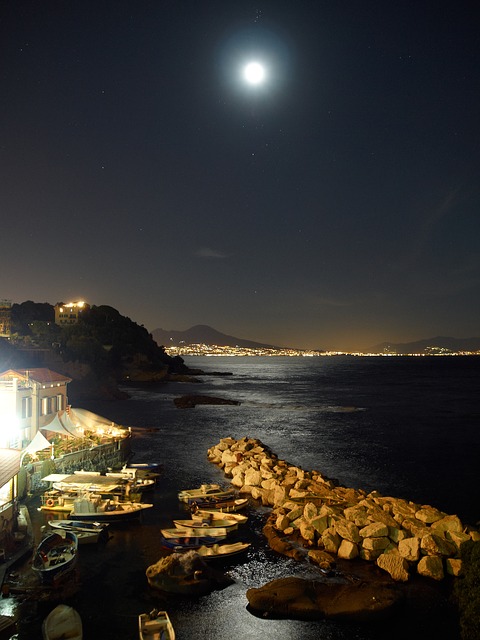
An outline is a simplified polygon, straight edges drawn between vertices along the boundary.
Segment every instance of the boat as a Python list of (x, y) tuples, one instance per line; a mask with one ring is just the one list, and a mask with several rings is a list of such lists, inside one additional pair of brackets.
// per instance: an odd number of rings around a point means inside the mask
[(195, 518), (191, 519), (176, 519), (172, 521), (177, 529), (183, 529), (188, 528), (192, 530), (204, 531), (213, 531), (219, 528), (229, 532), (236, 530), (238, 527), (238, 522), (232, 520), (228, 520), (224, 518), (212, 519), (214, 518)]
[[(239, 513), (231, 512), (227, 512), (220, 510), (215, 510), (197, 509), (192, 512), (192, 520), (199, 520), (203, 522), (208, 522), (215, 523), (220, 520), (222, 521), (235, 522), (240, 525), (246, 523), (249, 517)], [(219, 525), (223, 527), (227, 525)]]
[(211, 560), (218, 560), (227, 558), (231, 556), (236, 555), (245, 551), (250, 547), (250, 543), (239, 542), (228, 544), (215, 544), (211, 546), (206, 545), (196, 549), (196, 553), (201, 556), (203, 560), (207, 562)]
[(60, 533), (54, 532), (50, 533), (42, 539), (35, 551), (32, 564), (32, 568), (40, 577), (43, 583), (53, 583), (59, 578), (72, 570), (76, 564), (78, 545), (78, 539), (75, 533), (71, 531), (66, 531), (64, 537)]
[(128, 481), (131, 485), (131, 490), (134, 491), (138, 489), (143, 491), (154, 488), (156, 482), (154, 477), (148, 477), (148, 472), (139, 470), (137, 467), (130, 467), (124, 466), (120, 471), (112, 471), (106, 472), (105, 476), (108, 478), (116, 479), (120, 481)]
[(209, 497), (192, 499), (189, 503), (190, 507), (196, 511), (197, 509), (204, 510), (228, 512), (234, 512), (239, 511), (247, 507), (249, 502), (248, 498), (229, 498), (213, 496), (207, 496)]
[(153, 504), (132, 502), (120, 502), (116, 500), (108, 499), (103, 499), (98, 495), (93, 494), (81, 496), (74, 501), (73, 508), (70, 515), (72, 519), (81, 520), (107, 522), (123, 521), (139, 517), (145, 510), (153, 507)]
[(219, 484), (202, 484), (199, 488), (193, 489), (183, 490), (178, 493), (179, 500), (188, 503), (198, 500), (202, 500), (208, 497), (231, 498), (235, 495), (234, 488), (223, 489)]
[(228, 534), (227, 528), (215, 527), (202, 527), (198, 528), (184, 527), (185, 528), (177, 527), (175, 528), (161, 529), (162, 536), (166, 538), (177, 538), (181, 537), (188, 538), (206, 537), (210, 538), (214, 538), (218, 540), (222, 540), (226, 538)]
[(161, 544), (164, 548), (178, 552), (182, 552), (192, 550), (196, 550), (202, 546), (209, 547), (218, 544), (219, 540), (225, 539), (225, 537), (211, 536), (198, 536), (181, 535), (173, 537), (169, 537), (161, 536)]
[(93, 521), (67, 520), (49, 520), (49, 525), (53, 528), (60, 531), (72, 531), (76, 534), (80, 545), (87, 544), (94, 544), (100, 542), (105, 542), (109, 539), (108, 528), (108, 523), (105, 523)]
[(52, 483), (53, 488), (65, 495), (71, 494), (75, 495), (82, 492), (91, 492), (103, 494), (122, 494), (124, 488), (125, 480), (121, 478), (116, 478), (104, 476), (94, 472), (82, 472), (76, 471), (74, 474), (66, 475), (62, 478), (57, 480)]
[(83, 640), (83, 634), (82, 621), (79, 614), (74, 608), (64, 604), (58, 604), (48, 615), (44, 620), (42, 624), (42, 632), (43, 640), (61, 640), (65, 639), (74, 640)]
[(155, 609), (148, 613), (141, 613), (138, 618), (139, 630), (139, 640), (175, 640), (175, 632), (167, 612)]
[(56, 490), (45, 491), (41, 498), (41, 504), (39, 508), (40, 511), (68, 513), (72, 510), (73, 506), (74, 496), (66, 494), (64, 492)]

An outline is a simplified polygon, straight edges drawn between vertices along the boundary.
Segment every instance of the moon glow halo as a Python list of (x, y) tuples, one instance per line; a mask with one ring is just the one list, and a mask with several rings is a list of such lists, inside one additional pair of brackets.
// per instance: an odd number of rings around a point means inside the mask
[(265, 69), (260, 63), (256, 62), (249, 62), (244, 68), (243, 75), (246, 82), (252, 85), (259, 85), (264, 81), (265, 77)]

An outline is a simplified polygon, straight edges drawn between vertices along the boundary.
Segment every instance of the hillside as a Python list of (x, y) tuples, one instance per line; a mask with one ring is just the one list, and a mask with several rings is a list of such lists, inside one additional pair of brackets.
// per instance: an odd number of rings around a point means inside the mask
[(184, 331), (168, 330), (169, 331), (159, 328), (155, 329), (152, 333), (153, 338), (159, 346), (162, 345), (166, 347), (173, 346), (177, 346), (181, 344), (201, 344), (249, 348), (253, 349), (258, 348), (280, 348), (273, 345), (260, 343), (224, 334), (207, 325), (196, 325)]
[(69, 389), (73, 395), (77, 394), (92, 395), (97, 389), (104, 395), (117, 395), (116, 387), (117, 383), (164, 381), (172, 374), (188, 374), (189, 370), (180, 357), (171, 357), (156, 343), (146, 329), (108, 305), (94, 306), (84, 313), (77, 324), (61, 327), (55, 324), (53, 306), (47, 303), (36, 303), (28, 301), (20, 304), (14, 304), (11, 311), (12, 333), (9, 339), (0, 339), (0, 370), (46, 366), (74, 379)]
[(366, 351), (373, 353), (380, 353), (387, 352), (403, 354), (414, 353), (426, 353), (433, 352), (437, 349), (442, 349), (454, 352), (460, 352), (464, 351), (471, 352), (480, 350), (480, 338), (456, 338), (450, 337), (438, 336), (432, 338), (406, 343), (392, 343), (386, 342), (375, 345)]

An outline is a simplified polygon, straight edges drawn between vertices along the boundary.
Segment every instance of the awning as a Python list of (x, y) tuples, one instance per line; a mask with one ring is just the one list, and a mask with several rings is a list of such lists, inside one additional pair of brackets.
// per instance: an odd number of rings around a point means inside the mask
[(66, 412), (67, 411), (59, 411), (51, 421), (51, 422), (39, 428), (42, 430), (51, 431), (70, 438), (79, 438), (83, 436), (83, 433), (79, 431), (78, 427), (72, 421)]
[(20, 465), (21, 457), (23, 452), (21, 451), (10, 449), (0, 449), (0, 487), (2, 487), (6, 484), (16, 475), (17, 475), (20, 469)]
[(72, 419), (75, 423), (80, 423), (83, 428), (95, 431), (100, 427), (104, 428), (109, 427), (117, 427), (114, 422), (87, 410), (79, 408), (72, 408), (70, 412)]
[(52, 446), (51, 444), (39, 430), (35, 436), (32, 440), (23, 451), (23, 453), (34, 453), (41, 450), (48, 448)]

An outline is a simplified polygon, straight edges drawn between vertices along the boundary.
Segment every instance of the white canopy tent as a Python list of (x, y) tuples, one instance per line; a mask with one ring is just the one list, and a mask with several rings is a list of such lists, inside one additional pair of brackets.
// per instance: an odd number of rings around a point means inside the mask
[(22, 453), (23, 455), (27, 453), (34, 453), (41, 450), (48, 448), (52, 446), (51, 444), (39, 430), (35, 436), (32, 440), (24, 449)]

